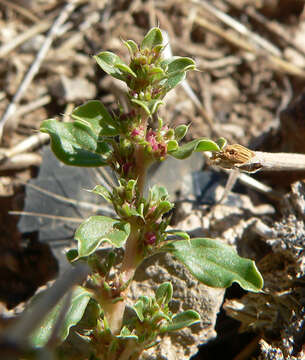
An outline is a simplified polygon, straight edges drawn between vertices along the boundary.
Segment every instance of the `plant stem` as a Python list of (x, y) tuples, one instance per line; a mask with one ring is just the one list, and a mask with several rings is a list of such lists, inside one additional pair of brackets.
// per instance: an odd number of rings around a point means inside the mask
[[(133, 277), (136, 269), (141, 260), (140, 254), (138, 254), (138, 242), (140, 234), (139, 226), (135, 223), (131, 223), (130, 234), (126, 242), (125, 252), (121, 268), (121, 274), (122, 284), (128, 283)], [(128, 286), (120, 295), (125, 299), (114, 304), (108, 304), (105, 311), (104, 309), (110, 328), (113, 334), (118, 334), (121, 328), (125, 309)], [(135, 155), (137, 174), (137, 181), (139, 196), (142, 198), (146, 179), (147, 165), (144, 158), (143, 148), (139, 145), (136, 144)]]
[(143, 149), (143, 147), (139, 145), (136, 145), (135, 153), (136, 167), (138, 176), (137, 180), (137, 184), (139, 193), (139, 196), (143, 196), (143, 194), (146, 178), (147, 166), (147, 162), (145, 161), (145, 157)]
[(140, 354), (138, 352), (136, 344), (134, 341), (129, 340), (124, 350), (121, 354), (118, 360), (127, 360), (131, 359), (131, 356), (135, 354), (136, 353), (138, 353), (138, 356), (135, 357), (133, 356), (132, 359), (136, 359), (138, 358)]

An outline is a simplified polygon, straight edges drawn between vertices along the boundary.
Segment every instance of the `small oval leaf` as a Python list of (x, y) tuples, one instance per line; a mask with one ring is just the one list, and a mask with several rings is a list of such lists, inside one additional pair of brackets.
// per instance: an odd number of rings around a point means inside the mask
[(161, 201), (166, 200), (170, 197), (169, 196), (167, 189), (163, 186), (154, 185), (153, 187), (149, 189), (149, 198), (151, 202)]
[(177, 150), (179, 146), (177, 141), (175, 140), (169, 140), (167, 143), (167, 151), (170, 152)]
[(66, 252), (66, 256), (67, 260), (71, 263), (78, 259), (78, 253), (77, 249), (71, 249)]
[(76, 120), (81, 120), (87, 122), (92, 126), (93, 130), (97, 137), (106, 136), (115, 136), (119, 134), (119, 124), (114, 120), (101, 102), (97, 100), (91, 100), (82, 105), (78, 107), (72, 112), (71, 117)]
[(141, 49), (143, 49), (147, 48), (151, 50), (152, 49), (156, 46), (161, 45), (162, 45), (163, 39), (163, 37), (160, 29), (156, 27), (154, 27), (146, 34), (141, 44)]
[(134, 334), (131, 333), (129, 329), (125, 326), (124, 326), (121, 331), (119, 335), (118, 334), (117, 338), (128, 339), (132, 339), (137, 340), (138, 338), (138, 336)]
[(107, 143), (99, 143), (96, 136), (89, 125), (81, 127), (77, 126), (73, 123), (61, 123), (54, 119), (44, 120), (40, 128), (40, 131), (48, 133), (51, 138), (51, 148), (57, 158), (67, 165), (90, 167), (103, 166), (107, 165), (107, 158), (110, 153), (110, 149)]
[(89, 190), (90, 192), (95, 193), (103, 197), (107, 202), (112, 203), (112, 199), (111, 194), (105, 187), (101, 185), (97, 185), (93, 190)]
[(171, 301), (173, 293), (173, 288), (171, 283), (169, 282), (163, 282), (158, 288), (155, 295), (157, 303), (160, 305), (164, 304), (168, 304), (170, 300)]
[(163, 100), (155, 99), (148, 101), (140, 100), (132, 98), (131, 101), (132, 102), (135, 104), (136, 104), (143, 108), (147, 114), (148, 115), (150, 116), (154, 114), (159, 106), (164, 103), (161, 101)]
[(185, 71), (180, 73), (170, 75), (166, 81), (163, 85), (163, 91), (166, 93), (173, 89), (174, 88), (185, 79), (186, 75)]
[(183, 124), (175, 128), (175, 137), (176, 141), (179, 141), (183, 139), (186, 134), (188, 130), (188, 126)]
[(181, 146), (176, 150), (172, 152), (169, 152), (169, 154), (177, 159), (184, 159), (190, 156), (193, 152), (210, 151), (220, 151), (219, 146), (213, 141), (209, 139), (205, 138), (200, 138), (192, 141)]
[(167, 230), (166, 233), (172, 235), (174, 235), (181, 238), (186, 240), (190, 240), (190, 237), (186, 232), (177, 230)]
[(191, 58), (185, 57), (176, 57), (170, 60), (167, 64), (167, 70), (166, 72), (169, 77), (174, 74), (185, 72), (189, 70), (194, 70), (195, 68), (195, 62)]
[(200, 316), (196, 311), (192, 310), (188, 310), (174, 316), (172, 319), (172, 323), (168, 325), (161, 328), (161, 332), (177, 331), (185, 327), (188, 327), (200, 321)]
[(227, 141), (226, 139), (221, 137), (222, 138), (217, 139), (217, 140), (216, 142), (220, 149), (221, 150), (226, 146), (227, 142)]
[(92, 216), (86, 220), (80, 225), (75, 234), (75, 238), (78, 242), (78, 251), (79, 257), (84, 257), (88, 256), (94, 252), (103, 241), (107, 241), (108, 242), (115, 247), (121, 247), (129, 236), (130, 228), (129, 224), (107, 217), (103, 216)]
[(221, 287), (225, 288), (231, 286), (232, 282), (237, 282), (242, 288), (249, 291), (258, 292), (263, 288), (263, 280), (253, 260), (240, 257), (235, 250), (231, 247), (218, 240), (205, 238), (195, 238), (190, 240), (173, 241), (162, 247), (161, 250), (170, 252), (175, 258), (183, 263), (198, 280), (209, 286), (216, 287)]
[(119, 64), (128, 66), (120, 59), (120, 57), (113, 53), (106, 51), (102, 52), (95, 56), (94, 57), (98, 65), (108, 74), (120, 80), (125, 81), (126, 77), (118, 67), (115, 66)]
[(131, 68), (125, 64), (117, 64), (114, 66), (123, 72), (121, 73), (124, 73), (129, 74), (135, 78), (138, 76), (133, 72)]
[(143, 322), (144, 318), (143, 312), (144, 310), (145, 305), (141, 299), (139, 299), (132, 307), (140, 321)]
[[(64, 341), (67, 337), (69, 333), (70, 328), (75, 325), (81, 320), (92, 295), (89, 291), (84, 288), (78, 285), (72, 292), (70, 304), (69, 308), (67, 312), (62, 326), (59, 332), (59, 340)], [(30, 337), (33, 346), (38, 347), (44, 346), (47, 342), (51, 334), (59, 316), (62, 308), (65, 304), (65, 296), (53, 309), (46, 317), (41, 324)]]
[(124, 45), (127, 47), (131, 57), (134, 57), (137, 53), (139, 51), (138, 46), (133, 40), (126, 40), (128, 41), (123, 41)]

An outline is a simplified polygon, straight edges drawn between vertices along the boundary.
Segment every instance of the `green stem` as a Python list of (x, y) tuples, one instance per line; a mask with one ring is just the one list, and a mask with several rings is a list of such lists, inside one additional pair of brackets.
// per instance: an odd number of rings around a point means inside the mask
[[(140, 229), (138, 225), (132, 222), (131, 225), (130, 234), (126, 242), (126, 246), (121, 268), (121, 275), (122, 283), (125, 284), (129, 282), (133, 277), (136, 269), (138, 265), (142, 260), (138, 251), (138, 244), (140, 233)], [(128, 286), (121, 295), (125, 299), (114, 304), (109, 304), (106, 309), (104, 309), (107, 320), (108, 320), (109, 326), (113, 334), (118, 334), (122, 326), (123, 317), (125, 309)], [(146, 179), (147, 165), (144, 158), (143, 148), (139, 145), (136, 145), (135, 154), (137, 173), (137, 181), (139, 196), (142, 198)]]

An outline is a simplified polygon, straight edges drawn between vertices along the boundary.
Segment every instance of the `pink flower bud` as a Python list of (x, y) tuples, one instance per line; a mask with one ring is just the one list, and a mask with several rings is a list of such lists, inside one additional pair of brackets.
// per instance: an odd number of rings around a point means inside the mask
[(166, 144), (158, 144), (158, 149), (161, 157), (162, 157), (166, 156), (167, 152), (167, 148)]
[(151, 145), (152, 149), (154, 152), (158, 151), (158, 144), (156, 138), (156, 133), (151, 129), (149, 129), (148, 133), (147, 131), (146, 139), (149, 143)]
[(132, 130), (131, 135), (133, 137), (137, 136), (141, 134), (140, 130), (135, 128), (135, 129)]
[(147, 232), (145, 235), (145, 241), (147, 245), (151, 245), (155, 244), (156, 240), (156, 236), (154, 232)]

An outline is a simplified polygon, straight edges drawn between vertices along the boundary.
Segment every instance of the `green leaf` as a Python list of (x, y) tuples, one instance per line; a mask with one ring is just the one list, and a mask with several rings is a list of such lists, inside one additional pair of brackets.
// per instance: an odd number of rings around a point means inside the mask
[(188, 310), (174, 316), (172, 319), (172, 323), (161, 328), (161, 333), (172, 331), (176, 331), (181, 329), (185, 327), (188, 327), (200, 321), (200, 316), (196, 311), (192, 310)]
[(195, 62), (191, 58), (185, 57), (175, 57), (168, 62), (167, 66), (167, 70), (166, 72), (169, 77), (173, 75), (174, 74), (185, 72), (189, 70), (194, 70), (195, 68)]
[(219, 146), (213, 141), (209, 139), (205, 138), (200, 138), (192, 141), (181, 146), (176, 150), (172, 152), (169, 152), (170, 155), (178, 159), (184, 159), (190, 156), (193, 152), (210, 151), (220, 151)]
[(123, 41), (124, 45), (127, 47), (131, 57), (134, 57), (137, 53), (139, 51), (138, 46), (133, 40), (126, 40), (128, 41)]
[(134, 334), (131, 333), (129, 329), (125, 326), (121, 329), (121, 330), (120, 334), (117, 336), (118, 338), (131, 339), (137, 340), (138, 338), (138, 336)]
[(101, 102), (96, 100), (92, 100), (87, 102), (84, 104), (78, 107), (72, 112), (71, 117), (76, 120), (79, 120), (85, 123), (89, 123), (88, 125), (92, 127), (92, 131), (99, 137), (104, 136), (115, 136), (119, 134), (118, 127), (119, 129), (119, 124), (113, 119), (104, 106)]
[(163, 186), (154, 185), (149, 191), (149, 195), (150, 201), (154, 202), (168, 199), (169, 195), (167, 189)]
[(125, 192), (126, 200), (130, 202), (132, 201), (134, 197), (136, 192), (137, 180), (133, 180), (133, 178), (131, 181), (130, 179), (125, 187)]
[(82, 318), (78, 324), (78, 328), (86, 329), (93, 329), (97, 324), (99, 318), (102, 312), (102, 310), (100, 306), (96, 300), (92, 298), (90, 298), (90, 299), (87, 306)]
[(165, 92), (168, 92), (175, 87), (182, 81), (184, 80), (186, 75), (186, 71), (195, 69), (195, 65), (194, 61), (190, 58), (184, 57), (175, 57), (173, 58), (164, 60), (161, 65), (166, 71), (167, 81), (163, 84), (163, 88)]
[(128, 65), (124, 64), (117, 64), (114, 66), (123, 72), (121, 73), (129, 74), (135, 78), (137, 77), (136, 73), (134, 73), (130, 67)]
[(101, 185), (97, 185), (93, 190), (89, 190), (90, 192), (95, 193), (103, 197), (107, 202), (112, 203), (112, 198), (111, 194), (105, 187)]
[(173, 74), (169, 76), (165, 83), (163, 84), (163, 88), (165, 92), (168, 92), (174, 88), (181, 82), (185, 79), (186, 75), (186, 73), (184, 72), (181, 73)]
[(205, 238), (195, 238), (190, 240), (173, 241), (164, 246), (159, 250), (170, 252), (175, 258), (183, 263), (198, 280), (209, 286), (225, 288), (231, 286), (232, 282), (237, 282), (242, 288), (249, 291), (258, 292), (263, 288), (263, 280), (253, 261), (239, 256), (235, 250), (231, 247), (218, 240)]
[(126, 76), (123, 71), (116, 66), (119, 65), (123, 65), (127, 66), (120, 58), (120, 57), (113, 53), (106, 51), (100, 53), (94, 57), (97, 62), (98, 65), (108, 74), (120, 80), (124, 81), (126, 80)]
[(188, 130), (189, 126), (182, 124), (175, 128), (175, 137), (176, 141), (179, 141), (183, 139), (186, 134)]
[(154, 99), (149, 101), (140, 100), (132, 98), (131, 101), (133, 103), (138, 105), (144, 109), (147, 114), (148, 115), (150, 116), (154, 114), (159, 106), (164, 103), (163, 102), (163, 101), (158, 99)]
[(190, 237), (186, 232), (177, 230), (167, 230), (166, 233), (177, 236), (184, 239), (189, 241), (190, 239)]
[(169, 201), (160, 201), (160, 202), (157, 207), (157, 210), (160, 215), (163, 214), (164, 214), (170, 211), (174, 206), (174, 204)]
[(173, 293), (173, 288), (171, 283), (169, 282), (163, 282), (158, 288), (156, 292), (156, 300), (159, 305), (164, 304), (168, 304), (169, 301), (171, 301)]
[(147, 307), (147, 308), (151, 306), (152, 299), (150, 297), (143, 295), (145, 296), (139, 296), (139, 301), (140, 299), (143, 303), (145, 308)]
[(152, 323), (158, 324), (160, 321), (161, 320), (165, 320), (169, 322), (171, 321), (171, 320), (170, 316), (161, 310), (162, 311), (157, 311), (153, 313), (153, 315), (150, 320), (151, 324)]
[(225, 147), (227, 143), (226, 139), (225, 139), (221, 137), (222, 138), (217, 139), (217, 140), (216, 142), (220, 149), (221, 150)]
[(156, 27), (154, 28), (152, 28), (146, 35), (143, 40), (141, 44), (141, 48), (142, 50), (146, 48), (150, 49), (150, 50), (154, 48), (155, 46), (162, 45), (163, 39), (163, 37), (160, 29)]
[(179, 146), (177, 141), (175, 140), (171, 140), (167, 142), (167, 151), (170, 152), (177, 150)]
[(143, 312), (144, 312), (145, 305), (143, 301), (140, 298), (132, 307), (140, 321), (143, 322), (144, 318)]
[(102, 216), (92, 216), (86, 220), (80, 225), (75, 234), (75, 238), (78, 242), (78, 253), (80, 257), (88, 256), (94, 252), (103, 241), (107, 241), (108, 242), (115, 247), (121, 247), (128, 237), (129, 236), (130, 228), (129, 224), (108, 217)]
[(96, 166), (103, 166), (107, 165), (107, 158), (110, 153), (110, 146), (105, 142), (99, 142), (98, 137), (98, 130), (93, 124), (92, 126), (88, 123), (83, 123), (79, 122), (78, 124), (70, 123), (61, 123), (54, 119), (44, 120), (41, 126), (40, 130), (49, 134), (51, 138), (51, 146), (52, 150), (59, 160), (68, 165), (89, 167)]
[(137, 208), (136, 210), (139, 217), (141, 217), (144, 221), (144, 204), (142, 201)]
[(74, 261), (78, 259), (78, 253), (77, 249), (71, 249), (66, 252), (66, 256), (67, 260), (71, 263)]
[[(87, 290), (81, 286), (77, 286), (72, 293), (70, 305), (65, 317), (63, 324), (59, 332), (59, 338), (62, 342), (67, 338), (70, 328), (78, 323), (82, 318), (92, 294)], [(40, 326), (31, 336), (31, 343), (36, 347), (40, 347), (44, 346), (47, 342), (51, 334), (59, 316), (62, 308), (65, 304), (65, 296), (51, 311), (46, 317), (43, 321)]]

